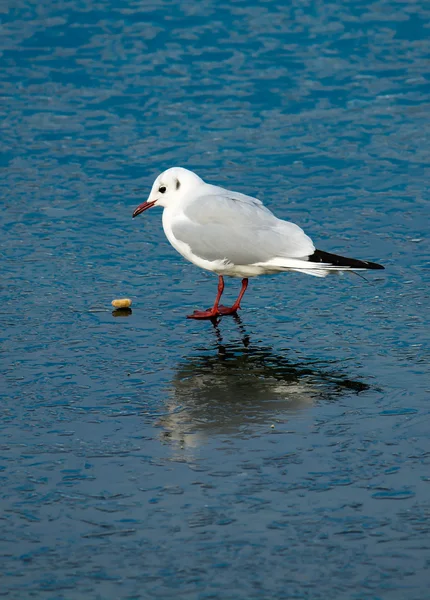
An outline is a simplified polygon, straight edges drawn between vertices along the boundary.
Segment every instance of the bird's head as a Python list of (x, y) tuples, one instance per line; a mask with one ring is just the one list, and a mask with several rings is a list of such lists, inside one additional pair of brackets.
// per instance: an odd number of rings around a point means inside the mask
[(199, 185), (204, 184), (203, 180), (191, 171), (180, 167), (173, 167), (160, 174), (156, 179), (153, 185), (148, 199), (137, 207), (133, 213), (133, 218), (153, 206), (161, 206), (165, 208), (173, 206), (182, 199)]

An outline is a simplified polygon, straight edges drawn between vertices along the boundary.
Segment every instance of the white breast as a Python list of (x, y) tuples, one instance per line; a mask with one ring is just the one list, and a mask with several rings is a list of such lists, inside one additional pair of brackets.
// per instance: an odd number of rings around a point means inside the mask
[(193, 253), (189, 245), (175, 237), (172, 231), (172, 224), (175, 219), (187, 218), (177, 214), (169, 208), (165, 208), (162, 217), (163, 228), (166, 236), (170, 243), (184, 258), (201, 268), (219, 273), (225, 272), (224, 268), (225, 264), (223, 260), (209, 261), (199, 257)]

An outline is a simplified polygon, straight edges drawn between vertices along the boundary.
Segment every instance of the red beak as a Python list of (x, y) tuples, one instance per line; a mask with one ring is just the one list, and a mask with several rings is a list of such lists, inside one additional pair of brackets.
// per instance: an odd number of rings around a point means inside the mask
[(156, 202), (157, 201), (153, 201), (149, 202), (145, 201), (136, 208), (133, 213), (132, 218), (134, 218), (139, 215), (139, 214), (152, 207)]

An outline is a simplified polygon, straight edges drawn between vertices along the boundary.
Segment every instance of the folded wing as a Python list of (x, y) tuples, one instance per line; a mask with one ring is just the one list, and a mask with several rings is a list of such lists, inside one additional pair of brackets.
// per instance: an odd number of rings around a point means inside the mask
[(278, 219), (257, 199), (211, 186), (211, 193), (197, 198), (184, 207), (184, 213), (172, 221), (172, 232), (177, 239), (189, 245), (193, 253), (201, 258), (209, 261), (224, 260), (234, 265), (248, 265), (269, 262), (276, 258), (283, 259), (293, 258), (307, 260), (308, 256), (313, 254), (315, 248), (310, 238), (295, 224)]

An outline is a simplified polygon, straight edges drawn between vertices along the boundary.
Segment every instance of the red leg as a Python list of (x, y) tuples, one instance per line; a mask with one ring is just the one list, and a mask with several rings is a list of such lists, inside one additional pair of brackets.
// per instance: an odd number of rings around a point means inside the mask
[(224, 282), (223, 277), (219, 274), (218, 289), (216, 298), (214, 304), (212, 308), (205, 311), (194, 311), (192, 315), (188, 315), (187, 318), (194, 319), (213, 319), (219, 316), (219, 310), (218, 310), (220, 298), (221, 298), (224, 288)]
[(244, 278), (242, 281), (242, 285), (241, 290), (237, 299), (234, 304), (230, 307), (218, 306), (218, 313), (221, 315), (226, 315), (235, 314), (240, 307), (240, 303), (247, 288), (248, 284), (248, 278)]

